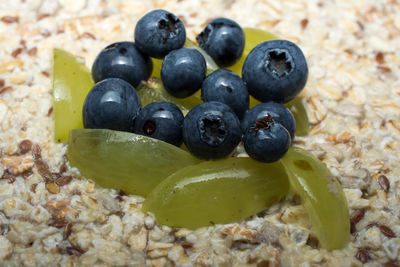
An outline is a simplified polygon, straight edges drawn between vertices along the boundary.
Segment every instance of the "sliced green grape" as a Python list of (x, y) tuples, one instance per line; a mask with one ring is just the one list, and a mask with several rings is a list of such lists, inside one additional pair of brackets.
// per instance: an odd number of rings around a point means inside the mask
[(82, 116), (82, 107), (87, 94), (94, 85), (90, 72), (85, 65), (80, 63), (72, 54), (60, 49), (54, 49), (53, 68), (52, 74), (53, 76), (53, 103), (54, 119), (55, 141), (58, 142), (67, 142), (70, 130), (83, 127)]
[(165, 101), (171, 102), (175, 104), (180, 108), (184, 115), (189, 111), (195, 106), (203, 102), (201, 99), (199, 94), (195, 94), (186, 98), (177, 98), (170, 95), (165, 89), (160, 79), (153, 77), (146, 82), (142, 82), (140, 86), (137, 88), (137, 92), (141, 101), (142, 107), (152, 102)]
[(257, 162), (249, 158), (230, 158), (218, 161), (210, 161), (186, 167), (174, 173), (159, 184), (148, 196), (142, 210), (154, 213), (159, 223), (174, 227), (183, 227), (191, 229), (221, 223), (227, 223), (240, 220), (264, 210), (287, 194), (289, 187), (287, 175), (282, 165), (278, 162), (270, 164)]
[(227, 68), (233, 71), (240, 76), (242, 75), (242, 67), (245, 60), (247, 56), (254, 47), (260, 43), (266, 41), (275, 39), (279, 38), (275, 35), (269, 32), (263, 30), (252, 28), (243, 28), (245, 35), (245, 45), (242, 56), (241, 57), (235, 64)]
[(124, 190), (127, 194), (133, 194), (145, 196), (160, 182), (171, 174), (184, 167), (201, 162), (187, 152), (177, 147), (159, 140), (131, 133), (108, 130), (96, 129), (78, 129), (71, 131), (68, 144), (67, 157), (71, 165), (78, 168), (82, 175), (93, 180), (99, 185), (104, 187)]
[(284, 157), (281, 160), (288, 174), (291, 185), (294, 190), (301, 198), (302, 202), (310, 217), (313, 229), (321, 245), (328, 250), (340, 249), (346, 246), (349, 240), (350, 232), (350, 225), (349, 212), (345, 196), (338, 181), (324, 164), (308, 152), (300, 148), (295, 147), (291, 147)]
[(291, 111), (295, 119), (296, 123), (296, 135), (299, 136), (304, 136), (308, 135), (309, 131), (309, 122), (308, 118), (307, 113), (300, 97), (297, 97), (285, 104), (283, 105), (285, 106)]
[(152, 73), (150, 77), (154, 77), (161, 78), (161, 70), (162, 62), (163, 60), (161, 59), (151, 58), (153, 63), (153, 69)]

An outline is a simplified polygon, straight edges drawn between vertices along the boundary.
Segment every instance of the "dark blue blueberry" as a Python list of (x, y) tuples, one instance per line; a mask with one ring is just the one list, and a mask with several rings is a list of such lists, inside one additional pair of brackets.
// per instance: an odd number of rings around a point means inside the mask
[(285, 103), (293, 99), (304, 87), (306, 83), (308, 74), (308, 69), (305, 57), (299, 47), (295, 44), (286, 40), (272, 40), (258, 44), (248, 55), (243, 65), (242, 72), (242, 77), (247, 86), (250, 94), (262, 102), (274, 101), (280, 103)]
[(220, 67), (226, 67), (234, 64), (241, 56), (243, 52), (245, 41), (245, 37), (244, 32), (240, 26), (235, 21), (225, 18), (217, 18), (208, 23), (204, 29), (196, 38), (197, 41), (200, 47), (204, 49), (214, 60)]
[(186, 39), (186, 32), (182, 20), (173, 14), (165, 10), (153, 10), (141, 18), (137, 23), (134, 35), (135, 41), (139, 49), (151, 57), (160, 58), (160, 59), (167, 55), (171, 51), (183, 47)]
[(88, 94), (85, 100), (83, 108), (83, 123), (85, 128), (118, 130), (123, 131), (133, 131), (134, 122), (141, 108), (140, 100), (134, 88), (130, 84), (123, 80), (118, 78), (108, 78), (96, 84)]
[(224, 103), (231, 107), (241, 121), (245, 113), (249, 108), (249, 95), (246, 87), (242, 79), (232, 71), (224, 69), (218, 69), (206, 77), (202, 84), (201, 91), (201, 97), (204, 102), (212, 101), (216, 101)]
[(108, 46), (102, 50), (95, 60), (92, 67), (92, 77), (95, 82), (101, 81), (107, 78), (120, 78), (130, 83), (135, 88), (139, 85), (141, 81), (147, 80), (151, 74), (152, 70), (152, 62), (150, 58), (139, 51), (133, 42), (118, 42)]
[(135, 122), (135, 133), (144, 135), (167, 142), (174, 145), (179, 146), (183, 143), (182, 135), (182, 128), (184, 117), (182, 113), (178, 107), (174, 104), (169, 102), (153, 102), (144, 107), (140, 112)]
[(190, 48), (180, 48), (169, 53), (163, 60), (161, 71), (161, 78), (165, 88), (171, 95), (180, 98), (188, 97), (196, 92), (200, 87), (206, 75), (206, 62), (202, 54), (197, 50)]
[(275, 122), (280, 124), (286, 128), (290, 134), (292, 140), (294, 139), (296, 130), (296, 125), (295, 120), (292, 114), (289, 109), (282, 105), (273, 101), (265, 103), (261, 103), (248, 110), (245, 115), (241, 123), (241, 126), (243, 133), (246, 132), (247, 128), (255, 121), (263, 118), (270, 114), (272, 118)]
[(291, 140), (289, 132), (280, 124), (273, 121), (272, 117), (268, 115), (265, 117), (258, 120), (254, 121), (246, 131), (243, 137), (243, 141), (244, 147), (248, 155), (252, 158), (258, 161), (265, 162), (273, 162), (278, 160), (286, 153), (290, 146)]
[(217, 159), (225, 157), (231, 153), (241, 140), (241, 136), (240, 123), (237, 117), (230, 107), (222, 103), (213, 101), (196, 105), (186, 116), (183, 125), (183, 139), (186, 146), (191, 153), (202, 159)]

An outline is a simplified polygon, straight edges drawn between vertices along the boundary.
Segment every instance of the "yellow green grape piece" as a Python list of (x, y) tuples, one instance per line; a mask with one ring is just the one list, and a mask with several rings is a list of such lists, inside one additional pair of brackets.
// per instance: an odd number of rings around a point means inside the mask
[(54, 119), (55, 141), (58, 142), (67, 142), (70, 130), (84, 127), (83, 126), (82, 117), (82, 107), (87, 94), (94, 85), (90, 72), (85, 65), (79, 62), (72, 54), (60, 49), (54, 49), (52, 78), (53, 80), (53, 105)]
[(174, 173), (159, 184), (146, 198), (143, 208), (145, 212), (149, 211), (156, 215), (158, 223), (174, 227), (183, 227), (191, 229), (221, 223), (228, 223), (240, 220), (266, 209), (278, 201), (287, 194), (289, 187), (288, 177), (280, 162), (269, 164), (257, 162), (249, 158), (229, 158), (224, 160), (203, 162), (199, 164), (186, 167)]
[(219, 68), (217, 64), (215, 62), (210, 55), (208, 55), (206, 51), (189, 39), (187, 37), (184, 47), (191, 48), (198, 50), (204, 57), (206, 61), (207, 69), (206, 75), (208, 75)]
[(310, 217), (313, 229), (322, 247), (328, 250), (340, 249), (346, 246), (349, 240), (350, 234), (350, 225), (349, 212), (346, 199), (339, 183), (336, 178), (323, 163), (308, 152), (300, 148), (295, 147), (291, 147), (284, 157), (281, 160), (287, 171), (291, 185), (294, 190), (301, 198), (302, 202)]
[(132, 133), (98, 129), (78, 129), (71, 131), (68, 144), (67, 157), (71, 165), (78, 168), (82, 175), (95, 181), (98, 185), (109, 188), (113, 188), (117, 190), (121, 189), (127, 193), (145, 196), (159, 183), (168, 176), (184, 167), (201, 162), (187, 152), (175, 146), (162, 141), (144, 136), (138, 135)]
[(252, 28), (243, 28), (243, 30), (245, 34), (245, 45), (242, 56), (241, 57), (235, 64), (227, 68), (233, 71), (240, 76), (242, 75), (242, 67), (245, 60), (247, 56), (254, 47), (260, 43), (266, 41), (275, 39), (279, 38), (275, 35), (269, 32), (263, 30)]
[(155, 77), (160, 78), (161, 72), (162, 61), (164, 60), (161, 59), (151, 58), (153, 65), (153, 69), (152, 73), (150, 77)]
[(177, 98), (170, 95), (165, 89), (160, 79), (153, 77), (146, 82), (142, 82), (140, 86), (137, 88), (137, 92), (141, 101), (142, 107), (146, 106), (148, 104), (153, 102), (166, 101), (171, 102), (175, 104), (180, 108), (184, 115), (189, 111), (195, 106), (203, 102), (201, 99), (199, 94), (195, 94), (186, 98)]
[(308, 135), (309, 131), (309, 120), (304, 106), (301, 98), (297, 96), (297, 97), (287, 103), (284, 104), (292, 113), (295, 119), (296, 123), (296, 135), (299, 136), (304, 136)]

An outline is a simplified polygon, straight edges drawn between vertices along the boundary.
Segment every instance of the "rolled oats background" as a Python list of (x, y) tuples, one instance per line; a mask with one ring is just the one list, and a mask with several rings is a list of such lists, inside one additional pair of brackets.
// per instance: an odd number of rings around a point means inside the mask
[[(312, 0), (293, 1), (287, 0), (154, 1), (132, 0), (1, 0), (0, 5), (0, 174), (0, 266), (272, 266), (377, 266), (399, 266), (400, 248), (400, 2), (393, 0), (322, 1)], [(52, 48), (58, 47), (77, 55), (89, 67), (99, 51), (109, 43), (124, 40), (133, 40), (134, 24), (149, 10), (157, 8), (167, 9), (184, 19), (189, 39), (193, 39), (210, 19), (220, 16), (232, 18), (245, 27), (254, 27), (270, 31), (299, 45), (307, 57), (310, 76), (302, 96), (312, 126), (309, 137), (296, 137), (295, 144), (309, 150), (326, 164), (334, 174), (338, 176), (348, 201), (352, 222), (351, 241), (345, 249), (329, 252), (321, 248), (312, 233), (307, 213), (297, 201), (288, 199), (244, 221), (194, 230), (174, 229), (157, 224), (152, 216), (141, 213), (142, 197), (125, 195), (121, 192), (98, 187), (91, 181), (81, 177), (77, 171), (69, 168), (64, 157), (65, 145), (53, 143), (52, 93), (51, 80)]]

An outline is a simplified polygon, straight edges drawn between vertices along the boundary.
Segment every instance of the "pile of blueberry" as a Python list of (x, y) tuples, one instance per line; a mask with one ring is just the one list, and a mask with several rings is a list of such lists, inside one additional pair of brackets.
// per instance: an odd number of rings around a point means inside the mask
[[(201, 53), (195, 49), (183, 47), (186, 39), (186, 34), (183, 22), (176, 15), (164, 10), (155, 10), (148, 13), (137, 22), (134, 36), (135, 42), (120, 42), (112, 44), (103, 49), (97, 57), (92, 68), (92, 76), (96, 84), (89, 93), (83, 106), (83, 120), (85, 128), (102, 128), (132, 132), (159, 139), (177, 146), (184, 142), (189, 151), (196, 156), (203, 159), (216, 159), (228, 156), (242, 140), (246, 151), (254, 159), (264, 162), (274, 162), (286, 153), (295, 135), (295, 121), (290, 111), (281, 104), (290, 101), (304, 88), (307, 78), (308, 70), (305, 58), (302, 52), (294, 43), (284, 40), (274, 40), (260, 43), (249, 53), (243, 65), (241, 78), (233, 72), (222, 68), (232, 65), (242, 56), (245, 42), (244, 32), (236, 22), (226, 18), (213, 19), (196, 38), (198, 43), (215, 61), (221, 68), (206, 76), (206, 61)], [(201, 88), (201, 98), (205, 102), (194, 107), (185, 117), (175, 104), (167, 102), (155, 102), (141, 108), (140, 100), (135, 89), (141, 82), (147, 80), (152, 72), (152, 58), (163, 59), (161, 71), (161, 80), (166, 90), (174, 97), (183, 98), (190, 96)], [(249, 110), (249, 94), (263, 102)]]

